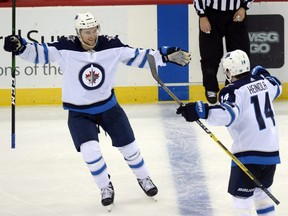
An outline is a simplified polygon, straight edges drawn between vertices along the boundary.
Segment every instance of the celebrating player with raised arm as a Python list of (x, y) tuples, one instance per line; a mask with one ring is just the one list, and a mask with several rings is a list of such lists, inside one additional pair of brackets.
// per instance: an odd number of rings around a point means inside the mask
[(147, 58), (147, 54), (152, 54), (157, 61), (157, 66), (165, 66), (168, 61), (185, 67), (190, 61), (190, 54), (177, 47), (162, 47), (158, 50), (134, 48), (123, 44), (118, 37), (110, 37), (99, 34), (100, 30), (100, 25), (91, 13), (81, 13), (76, 16), (75, 21), (76, 36), (62, 37), (57, 42), (40, 44), (36, 43), (27, 43), (24, 39), (19, 36), (7, 36), (5, 39), (4, 49), (9, 52), (13, 52), (22, 58), (31, 62), (48, 64), (50, 62), (57, 62), (60, 66), (63, 76), (62, 97), (64, 109), (69, 110), (68, 123), (70, 131), (76, 150), (81, 153), (97, 185), (101, 191), (101, 201), (103, 206), (108, 206), (111, 211), (111, 206), (114, 202), (114, 189), (107, 170), (107, 166), (100, 149), (97, 126), (101, 126), (110, 136), (114, 147), (117, 147), (124, 157), (125, 160), (135, 175), (140, 186), (148, 197), (153, 197), (158, 193), (158, 189), (151, 180), (146, 166), (135, 139), (134, 134), (127, 117), (124, 111), (118, 103), (114, 91), (114, 84), (117, 68), (120, 63), (141, 68), (148, 68)]
[[(233, 140), (232, 148), (232, 152), (254, 175), (270, 192), (273, 181), (274, 175), (276, 168), (276, 164), (280, 163), (278, 133), (272, 101), (278, 97), (282, 91), (281, 82), (261, 66), (256, 66), (250, 73), (250, 63), (247, 54), (241, 50), (237, 50), (227, 53), (223, 59), (223, 66), (227, 78), (231, 83), (226, 86), (220, 91), (219, 97), (220, 105), (211, 106), (201, 101), (180, 106), (177, 110), (177, 114), (181, 114), (187, 121), (192, 122), (201, 119), (206, 119), (208, 124), (216, 126), (226, 126)], [(247, 216), (251, 215), (253, 203), (259, 216), (275, 216), (275, 209), (272, 200), (259, 188), (251, 178), (243, 172), (239, 166), (233, 161), (231, 169), (228, 191), (233, 196), (233, 205), (237, 216)]]

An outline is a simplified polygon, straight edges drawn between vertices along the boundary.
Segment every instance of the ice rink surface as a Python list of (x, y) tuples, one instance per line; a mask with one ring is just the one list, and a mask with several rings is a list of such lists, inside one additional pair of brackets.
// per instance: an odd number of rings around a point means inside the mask
[[(183, 118), (174, 114), (178, 106), (174, 103), (158, 103), (146, 105), (123, 105), (133, 127), (137, 142), (150, 172), (150, 176), (159, 189), (159, 193), (156, 202), (146, 197), (138, 185), (135, 177), (123, 159), (119, 151), (111, 146), (110, 138), (101, 130), (100, 139), (101, 146), (115, 190), (115, 207), (110, 214), (100, 203), (100, 193), (82, 159), (81, 154), (75, 151), (67, 126), (67, 111), (62, 110), (62, 106), (42, 106), (16, 107), (16, 149), (11, 149), (11, 114), (10, 107), (0, 108), (0, 216), (100, 216), (104, 215), (133, 216), (232, 216), (231, 197), (227, 192), (227, 188), (231, 158), (203, 130), (198, 124), (185, 122)], [(277, 216), (287, 216), (288, 198), (287, 192), (288, 148), (288, 102), (276, 101), (275, 105), (276, 119), (279, 128), (281, 163), (277, 168), (272, 193), (281, 203), (276, 208)], [(208, 126), (215, 136), (229, 149), (231, 143), (231, 139), (225, 127), (214, 127)]]

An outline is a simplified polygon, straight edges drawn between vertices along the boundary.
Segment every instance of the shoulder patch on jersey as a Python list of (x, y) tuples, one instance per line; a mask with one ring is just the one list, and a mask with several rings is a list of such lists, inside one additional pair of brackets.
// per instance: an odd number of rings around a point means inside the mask
[(106, 35), (102, 35), (108, 39), (108, 41), (113, 39), (117, 39), (118, 37), (118, 35), (112, 36)]
[(121, 47), (124, 47), (128, 45), (124, 45), (119, 39), (118, 36), (112, 37), (113, 36), (101, 35), (98, 38), (98, 43), (96, 47), (94, 49), (95, 51), (99, 51), (109, 49)]
[(235, 101), (235, 96), (234, 92), (236, 88), (237, 90), (237, 86), (236, 86), (232, 83), (231, 83), (220, 90), (219, 95), (220, 103), (223, 103), (227, 101), (230, 103), (234, 103)]
[(77, 37), (74, 35), (69, 35), (67, 38), (67, 40), (70, 40), (74, 42)]
[(82, 47), (80, 42), (78, 38), (78, 37), (71, 35), (67, 37), (66, 36), (62, 36), (57, 42), (49, 43), (47, 43), (49, 47), (50, 46), (54, 46), (56, 49), (61, 50), (66, 50), (81, 51), (85, 51)]

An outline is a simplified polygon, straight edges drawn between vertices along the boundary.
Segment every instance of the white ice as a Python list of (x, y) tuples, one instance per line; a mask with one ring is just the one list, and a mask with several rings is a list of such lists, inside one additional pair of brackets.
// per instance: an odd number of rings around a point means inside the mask
[[(140, 105), (123, 105), (133, 127), (138, 144), (150, 172), (150, 176), (159, 189), (159, 193), (156, 202), (146, 197), (140, 188), (133, 174), (123, 159), (119, 151), (111, 146), (110, 138), (101, 130), (100, 139), (101, 146), (115, 190), (115, 207), (111, 213), (101, 206), (100, 199), (100, 194), (80, 154), (75, 151), (67, 126), (67, 112), (63, 110), (61, 106), (42, 106), (16, 107), (16, 149), (10, 149), (11, 138), (11, 114), (10, 107), (0, 107), (0, 216), (99, 216), (106, 215), (129, 216), (228, 216), (232, 216), (231, 198), (227, 191), (227, 187), (230, 168), (230, 157), (195, 123), (186, 123), (182, 117), (176, 115), (177, 104), (171, 102)], [(281, 203), (276, 208), (277, 216), (287, 216), (288, 198), (287, 192), (288, 184), (287, 177), (288, 163), (287, 148), (288, 134), (288, 102), (276, 101), (275, 106), (280, 139), (280, 150), (282, 162), (277, 168), (272, 193)], [(229, 149), (231, 140), (225, 127), (208, 127), (215, 136)]]

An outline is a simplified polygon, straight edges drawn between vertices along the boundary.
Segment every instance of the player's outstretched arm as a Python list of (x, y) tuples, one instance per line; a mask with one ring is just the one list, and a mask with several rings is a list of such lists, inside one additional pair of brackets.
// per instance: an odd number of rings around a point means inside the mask
[(4, 46), (4, 50), (8, 52), (14, 52), (15, 55), (19, 55), (19, 54), (23, 53), (26, 48), (26, 46), (27, 42), (20, 36), (16, 35), (10, 35), (6, 37), (5, 36)]
[(251, 71), (252, 76), (253, 75), (265, 77), (270, 76), (270, 74), (266, 69), (259, 65), (255, 66)]
[(189, 122), (193, 122), (199, 120), (200, 118), (202, 119), (206, 119), (208, 118), (209, 106), (208, 104), (201, 101), (196, 101), (198, 102), (193, 102), (182, 105), (178, 108), (176, 113), (179, 114), (180, 114)]
[(190, 63), (191, 57), (191, 55), (187, 52), (178, 47), (161, 46), (159, 50), (162, 56), (163, 63), (164, 62), (170, 62), (181, 66), (185, 66)]
[(282, 84), (280, 80), (276, 77), (271, 75), (266, 69), (261, 66), (258, 65), (251, 70), (251, 74), (256, 76), (260, 76), (268, 80), (273, 86), (275, 90), (274, 93), (274, 99), (278, 98), (281, 95), (282, 91)]

